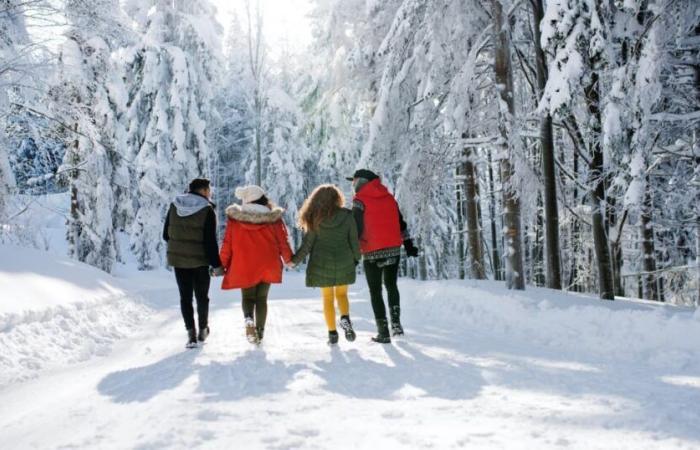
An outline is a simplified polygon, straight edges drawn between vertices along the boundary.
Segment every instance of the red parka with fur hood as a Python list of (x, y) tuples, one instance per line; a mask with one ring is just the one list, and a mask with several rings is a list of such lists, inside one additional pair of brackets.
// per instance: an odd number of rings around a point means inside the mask
[(269, 283), (282, 283), (283, 262), (291, 262), (292, 252), (288, 242), (288, 236), (286, 227), (282, 220), (283, 209), (276, 207), (271, 209), (266, 206), (255, 204), (245, 204), (241, 205), (231, 205), (225, 210), (228, 218), (225, 236), (220, 253), (222, 264), (226, 271), (222, 284), (222, 289), (232, 289), (252, 287), (262, 282)]

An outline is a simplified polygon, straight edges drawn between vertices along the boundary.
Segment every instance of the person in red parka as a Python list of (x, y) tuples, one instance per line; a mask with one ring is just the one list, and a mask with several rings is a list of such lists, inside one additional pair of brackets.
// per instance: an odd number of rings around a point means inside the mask
[(355, 193), (353, 200), (353, 214), (356, 221), (365, 274), (370, 292), (371, 302), (379, 334), (371, 340), (381, 343), (390, 343), (391, 340), (385, 306), (382, 294), (382, 281), (387, 291), (391, 322), (391, 335), (402, 336), (404, 331), (400, 321), (400, 296), (397, 284), (401, 246), (405, 246), (406, 254), (410, 257), (418, 256), (418, 250), (414, 245), (408, 234), (407, 225), (402, 216), (395, 198), (382, 183), (377, 174), (365, 169), (360, 169), (347, 179), (352, 182)]
[(226, 209), (228, 220), (224, 240), (221, 248), (220, 257), (223, 266), (226, 270), (222, 285), (223, 290), (242, 289), (242, 306), (245, 322), (246, 336), (251, 343), (259, 343), (263, 338), (267, 312), (267, 298), (271, 284), (282, 282), (283, 263), (290, 263), (293, 253), (289, 245), (287, 230), (282, 218), (284, 210), (271, 203), (267, 198), (263, 189), (258, 186), (253, 185), (236, 188), (235, 195), (242, 201), (242, 205), (233, 204)]

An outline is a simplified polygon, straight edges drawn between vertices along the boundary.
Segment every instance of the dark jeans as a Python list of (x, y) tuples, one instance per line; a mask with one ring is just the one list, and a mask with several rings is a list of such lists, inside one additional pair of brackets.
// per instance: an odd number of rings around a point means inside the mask
[(376, 320), (387, 320), (386, 311), (382, 293), (382, 282), (386, 288), (389, 306), (392, 316), (398, 318), (400, 314), (400, 296), (397, 284), (399, 265), (399, 259), (398, 256), (393, 264), (387, 264), (388, 260), (384, 259), (373, 261), (364, 261), (364, 269), (370, 293), (372, 307)]
[(199, 328), (202, 329), (208, 326), (208, 320), (209, 302), (208, 293), (210, 285), (210, 277), (208, 267), (201, 267), (192, 269), (174, 268), (177, 283), (180, 293), (180, 299), (181, 311), (187, 330), (195, 328), (193, 303), (193, 294), (196, 299)]
[(260, 336), (265, 327), (267, 312), (267, 299), (270, 288), (270, 283), (259, 283), (258, 285), (251, 287), (242, 289), (242, 306), (244, 317), (249, 318), (254, 318), (256, 326)]

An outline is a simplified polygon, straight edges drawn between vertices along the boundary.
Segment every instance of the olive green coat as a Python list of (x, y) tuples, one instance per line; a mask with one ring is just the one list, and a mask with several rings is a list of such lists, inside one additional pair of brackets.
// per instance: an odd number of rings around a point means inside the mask
[(356, 223), (350, 210), (343, 208), (330, 218), (321, 223), (318, 231), (310, 231), (305, 234), (301, 246), (292, 259), (293, 264), (298, 264), (309, 254), (309, 259), (306, 271), (306, 287), (326, 287), (353, 284), (356, 278), (356, 266), (361, 257)]

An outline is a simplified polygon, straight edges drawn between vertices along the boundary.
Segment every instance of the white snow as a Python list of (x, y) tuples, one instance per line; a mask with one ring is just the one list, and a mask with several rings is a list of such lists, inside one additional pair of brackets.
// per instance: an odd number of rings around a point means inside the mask
[(112, 343), (124, 337), (147, 316), (147, 309), (131, 299), (114, 278), (99, 270), (67, 258), (44, 252), (8, 245), (0, 245), (0, 290), (2, 297), (0, 304), (0, 389), (11, 383), (35, 377), (46, 369), (87, 360), (95, 355), (106, 354)]
[[(238, 292), (221, 292), (216, 279), (211, 289), (211, 339), (200, 349), (187, 351), (174, 280), (169, 272), (135, 272), (120, 266), (114, 279), (78, 264), (62, 267), (62, 259), (17, 249), (11, 259), (3, 247), (0, 292), (15, 293), (26, 286), (13, 278), (21, 273), (56, 283), (63, 277), (63, 288), (90, 294), (99, 314), (90, 325), (113, 324), (114, 333), (71, 335), (69, 345), (88, 348), (83, 357), (62, 360), (38, 372), (6, 357), (8, 345), (39, 354), (50, 341), (44, 334), (56, 333), (54, 345), (65, 337), (62, 327), (29, 320), (8, 330), (0, 329), (2, 375), (15, 369), (12, 383), (0, 388), (0, 448), (471, 448), (698, 448), (700, 409), (700, 319), (696, 310), (623, 299), (610, 302), (543, 289), (512, 292), (495, 282), (454, 281), (426, 282), (400, 280), (406, 336), (387, 346), (369, 343), (375, 325), (362, 276), (351, 290), (352, 317), (358, 332), (358, 341), (328, 348), (319, 291), (303, 288), (303, 274), (286, 273), (284, 284), (272, 287), (265, 343), (257, 349), (245, 341)], [(84, 309), (68, 307), (47, 322), (72, 326)], [(34, 263), (15, 271), (9, 259)], [(112, 288), (125, 296), (110, 302)], [(25, 373), (36, 373), (34, 379), (18, 382)], [(14, 332), (26, 326), (24, 334)]]

